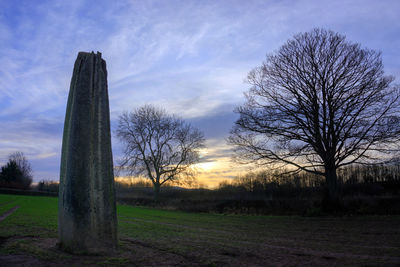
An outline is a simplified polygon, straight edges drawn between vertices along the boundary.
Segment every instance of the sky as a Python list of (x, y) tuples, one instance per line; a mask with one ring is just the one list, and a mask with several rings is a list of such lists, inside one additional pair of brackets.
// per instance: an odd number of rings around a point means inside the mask
[(232, 151), (225, 141), (237, 116), (232, 110), (245, 102), (243, 93), (250, 88), (245, 79), (249, 71), (261, 64), (268, 53), (272, 53), (297, 33), (309, 31), (316, 27), (324, 28), (346, 35), (348, 41), (360, 43), (363, 47), (381, 51), (386, 74), (396, 76), (396, 83), (400, 83), (400, 0), (314, 0), (214, 1), (198, 0), (176, 1), (170, 0), (148, 1), (144, 0), (130, 1), (64, 1), (0, 0), (0, 165), (4, 165), (10, 153), (22, 150), (32, 165), (34, 181), (47, 180), (58, 181), (63, 126), (67, 100), (74, 62), (79, 51), (100, 51), (107, 63), (113, 150), (115, 166), (122, 154), (122, 146), (115, 134), (119, 115), (124, 111), (132, 110), (145, 104), (150, 104), (164, 108), (167, 112), (178, 115), (205, 133), (207, 149), (202, 150), (198, 176), (203, 184), (213, 187), (223, 180), (231, 179), (237, 175), (248, 171), (249, 167), (237, 165), (230, 160)]

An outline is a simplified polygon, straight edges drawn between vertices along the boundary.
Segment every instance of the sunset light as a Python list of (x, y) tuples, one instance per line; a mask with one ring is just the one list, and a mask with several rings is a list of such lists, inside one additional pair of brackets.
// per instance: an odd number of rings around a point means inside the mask
[(400, 0), (39, 0), (0, 0), (0, 266), (349, 266), (400, 266)]
[(195, 168), (199, 168), (201, 172), (209, 172), (213, 170), (214, 168), (218, 166), (218, 164), (215, 160), (214, 162), (210, 162), (198, 163), (194, 165)]
[[(393, 8), (380, 8), (385, 4), (378, 2), (368, 5), (348, 4), (346, 10), (349, 16), (342, 15), (338, 21), (333, 10), (344, 11), (341, 3), (334, 1), (323, 3), (318, 1), (308, 7), (300, 2), (293, 3), (256, 1), (251, 4), (229, 4), (230, 10), (221, 2), (208, 5), (190, 1), (183, 4), (172, 3), (159, 6), (150, 1), (123, 1), (119, 4), (104, 3), (106, 12), (102, 21), (92, 12), (86, 12), (90, 6), (81, 1), (75, 1), (42, 5), (26, 2), (24, 7), (31, 12), (20, 12), (9, 0), (0, 4), (0, 8), (9, 15), (1, 17), (1, 46), (2, 56), (0, 120), (3, 126), (0, 143), (0, 163), (4, 165), (9, 154), (18, 151), (23, 151), (32, 164), (34, 182), (59, 179), (61, 139), (72, 66), (78, 51), (100, 51), (107, 63), (111, 120), (111, 128), (116, 129), (118, 117), (124, 111), (129, 111), (144, 104), (151, 104), (164, 108), (170, 113), (181, 117), (205, 133), (206, 145), (201, 154), (200, 162), (196, 165), (201, 173), (201, 179), (212, 187), (224, 180), (233, 178), (243, 166), (236, 166), (230, 159), (233, 149), (226, 144), (226, 139), (238, 115), (232, 111), (244, 101), (243, 94), (250, 86), (243, 82), (250, 70), (261, 63), (266, 54), (275, 50), (294, 33), (305, 31), (317, 26), (327, 27), (340, 32), (372, 49), (382, 50), (385, 67), (389, 74), (399, 77), (398, 54), (398, 47), (395, 41), (388, 42), (383, 37), (398, 31), (392, 19), (397, 17)], [(113, 157), (116, 165), (122, 154), (123, 146), (112, 131)], [(380, 33), (371, 38), (371, 28)], [(355, 21), (360, 21), (359, 27), (350, 27)], [(368, 9), (375, 15), (367, 18)], [(15, 15), (17, 20), (6, 20)], [(37, 26), (31, 21), (41, 21)], [(303, 16), (304, 12), (313, 15)], [(375, 10), (380, 10), (379, 17)]]

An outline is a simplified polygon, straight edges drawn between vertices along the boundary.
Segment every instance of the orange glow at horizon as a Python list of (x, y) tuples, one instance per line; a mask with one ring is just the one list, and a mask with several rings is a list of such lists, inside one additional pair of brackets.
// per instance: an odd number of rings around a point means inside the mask
[[(193, 165), (192, 167), (195, 173), (196, 182), (191, 186), (182, 186), (185, 187), (200, 187), (212, 189), (217, 188), (221, 182), (233, 179), (235, 177), (242, 174), (248, 170), (248, 166), (245, 166), (234, 163), (227, 152), (231, 148), (220, 140), (207, 140), (206, 148), (200, 150), (200, 162)], [(115, 177), (116, 181), (129, 183), (145, 179), (150, 182), (150, 180), (143, 177), (138, 178), (130, 177)]]
[(230, 180), (246, 171), (247, 167), (233, 162), (231, 159), (231, 147), (221, 140), (215, 139), (210, 139), (206, 141), (206, 148), (200, 150), (200, 162), (193, 166), (196, 171), (196, 176), (198, 183), (204, 185), (209, 188), (217, 188), (219, 184), (223, 181)]

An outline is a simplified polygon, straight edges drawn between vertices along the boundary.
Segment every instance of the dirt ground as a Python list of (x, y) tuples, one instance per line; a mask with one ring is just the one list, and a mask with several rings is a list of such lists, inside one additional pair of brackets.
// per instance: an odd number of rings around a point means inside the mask
[[(72, 255), (58, 250), (56, 246), (57, 240), (54, 238), (40, 238), (15, 237), (5, 240), (1, 240), (1, 246), (9, 245), (17, 241), (33, 248), (37, 250), (38, 257), (30, 255), (15, 254), (11, 255), (0, 255), (0, 266), (115, 266), (306, 266), (334, 266), (353, 265), (357, 263), (363, 266), (399, 266), (400, 262), (400, 257), (386, 256), (357, 255), (352, 253), (323, 253), (319, 251), (302, 248), (297, 248), (264, 244), (261, 245), (258, 251), (249, 251), (243, 243), (243, 249), (232, 250), (222, 249), (211, 254), (205, 255), (204, 251), (198, 250), (188, 254), (180, 253), (159, 247), (153, 244), (144, 242), (125, 237), (120, 239), (120, 247), (118, 251), (106, 256), (86, 255)], [(209, 261), (204, 259), (209, 258)], [(43, 254), (45, 251), (47, 255)]]

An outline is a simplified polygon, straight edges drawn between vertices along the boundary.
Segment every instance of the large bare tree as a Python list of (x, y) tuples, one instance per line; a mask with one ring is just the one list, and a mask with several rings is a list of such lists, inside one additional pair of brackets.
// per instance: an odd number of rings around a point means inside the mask
[(347, 41), (343, 35), (322, 29), (315, 29), (310, 32), (298, 34), (288, 41), (276, 52), (267, 56), (263, 64), (250, 72), (247, 80), (252, 86), (246, 95), (246, 103), (235, 110), (240, 116), (232, 130), (228, 142), (235, 145), (237, 158), (250, 162), (280, 166), (291, 165), (294, 171), (302, 170), (326, 176), (327, 190), (326, 199), (331, 203), (337, 203), (340, 197), (336, 171), (343, 166), (358, 162), (364, 163), (382, 159), (382, 153), (395, 151), (400, 138), (399, 87), (392, 85), (394, 78), (384, 75), (381, 53), (363, 48), (358, 44)]
[(156, 200), (159, 194), (160, 188), (165, 182), (177, 180), (183, 176), (191, 173), (190, 166), (199, 161), (199, 149), (204, 146), (204, 138), (202, 132), (175, 116), (167, 114), (164, 110), (149, 105), (145, 105), (129, 113), (125, 112), (119, 118), (119, 123), (117, 131), (118, 138), (125, 144), (124, 156), (121, 162), (121, 167), (132, 175), (145, 175), (150, 179), (154, 187)]

